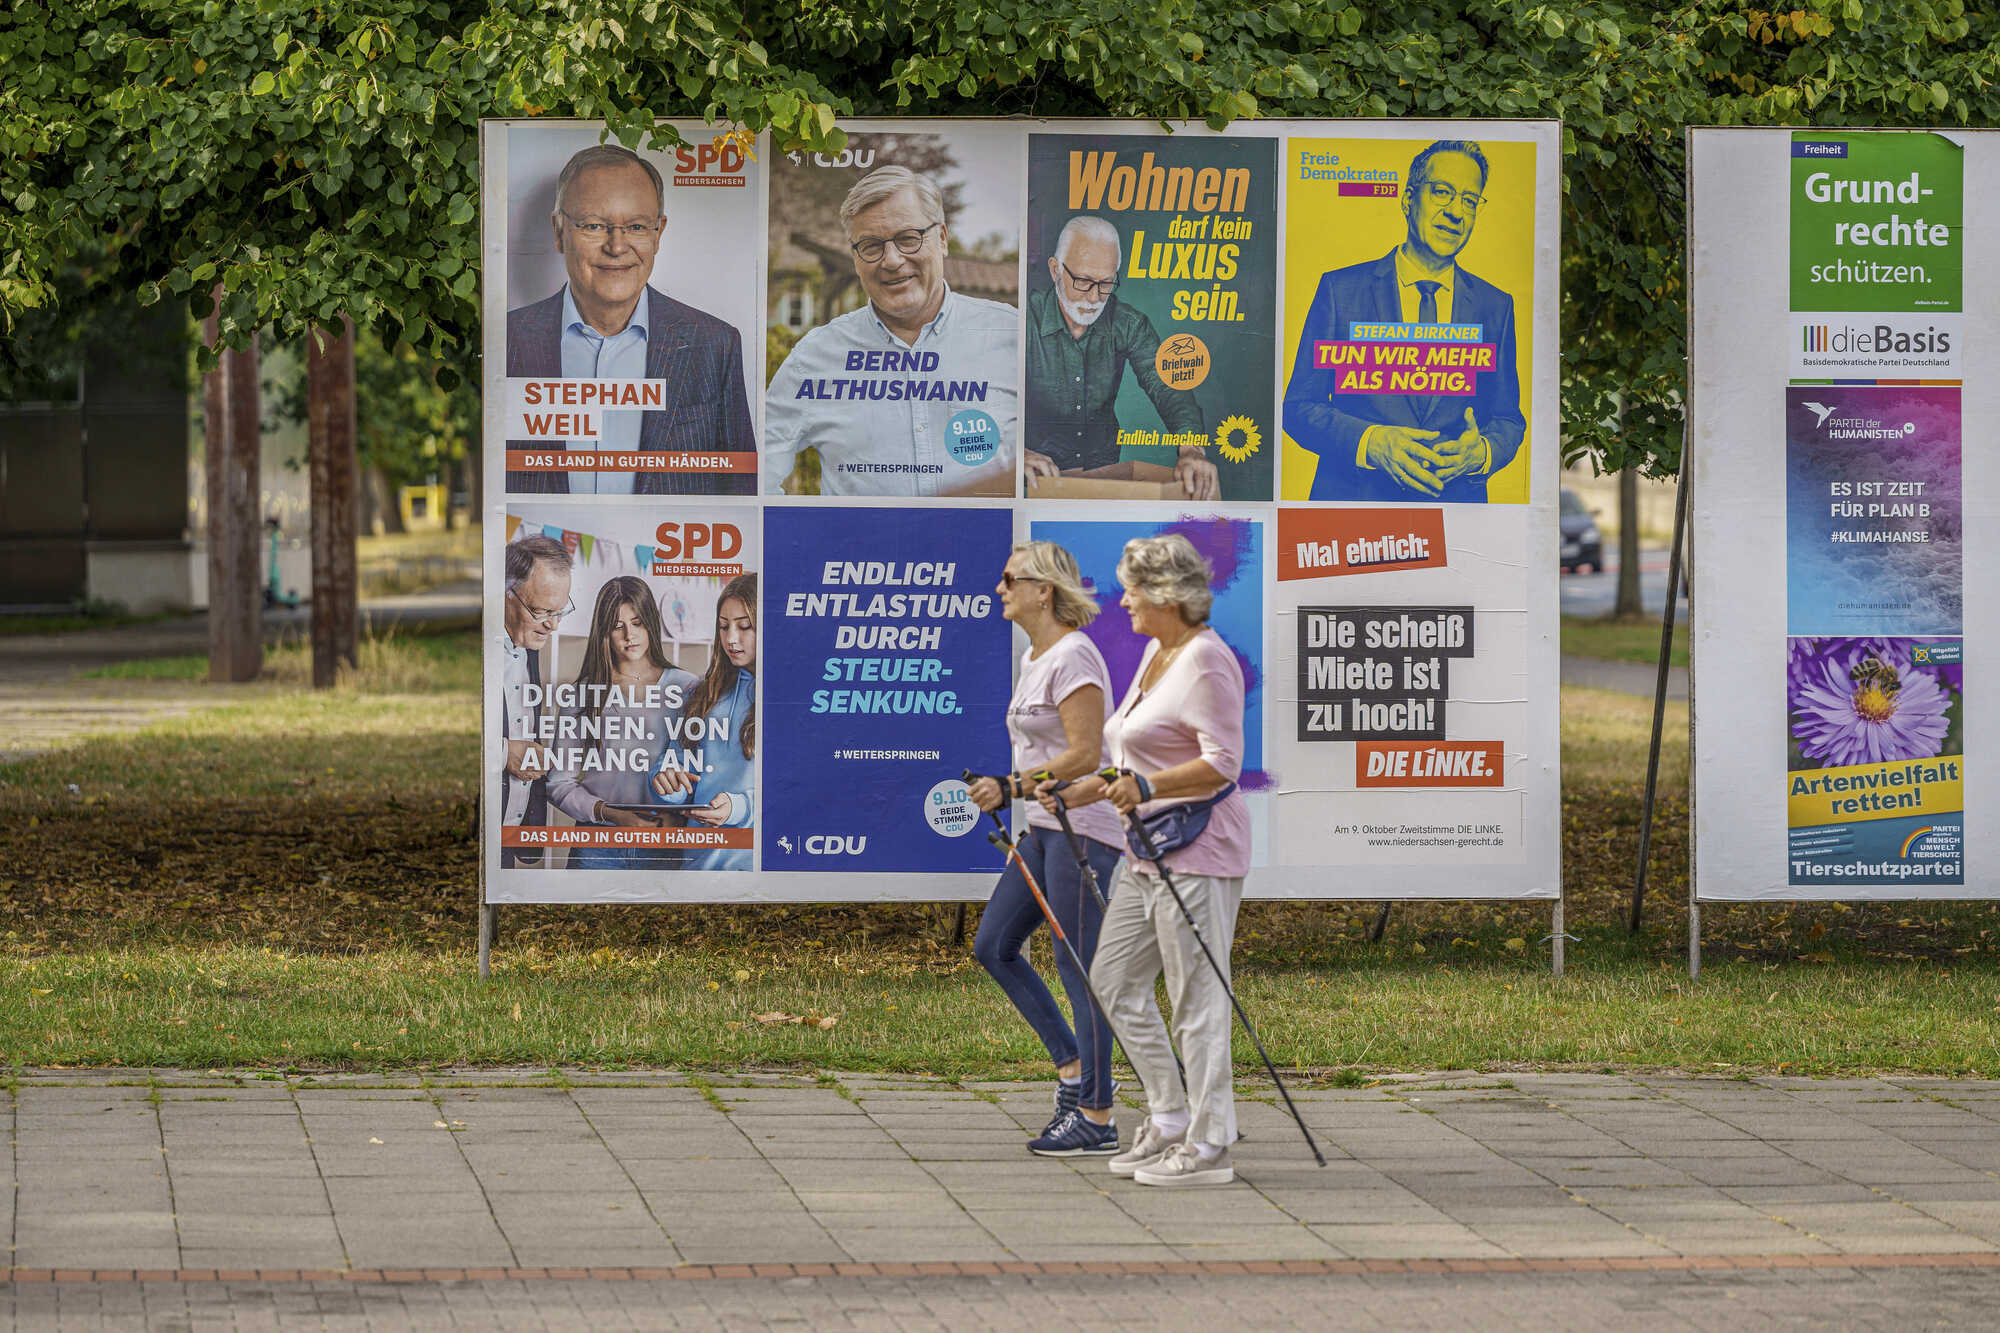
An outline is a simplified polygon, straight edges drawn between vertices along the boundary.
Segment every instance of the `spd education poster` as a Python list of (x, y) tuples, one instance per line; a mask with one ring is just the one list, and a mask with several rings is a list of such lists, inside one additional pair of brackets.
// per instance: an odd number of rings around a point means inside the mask
[(497, 870), (487, 883), (493, 901), (544, 901), (701, 896), (706, 871), (740, 875), (753, 869), (760, 805), (756, 761), (760, 539), (755, 510), (722, 502), (625, 501), (603, 504), (554, 497), (508, 502), (499, 561), (499, 631), (489, 640), (488, 717), (492, 732), (484, 796), (496, 816)]

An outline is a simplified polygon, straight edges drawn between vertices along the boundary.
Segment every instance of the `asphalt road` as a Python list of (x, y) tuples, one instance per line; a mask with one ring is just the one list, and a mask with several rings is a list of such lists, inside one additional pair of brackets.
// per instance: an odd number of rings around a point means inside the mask
[[(1610, 569), (1588, 573), (1563, 573), (1560, 585), (1561, 611), (1564, 616), (1600, 617), (1610, 615), (1616, 603), (1617, 577), (1616, 550), (1607, 549)], [(1669, 561), (1667, 548), (1641, 548), (1641, 598), (1649, 614), (1658, 615), (1664, 610)], [(1684, 617), (1688, 611), (1685, 582), (1677, 612), (1677, 619)]]

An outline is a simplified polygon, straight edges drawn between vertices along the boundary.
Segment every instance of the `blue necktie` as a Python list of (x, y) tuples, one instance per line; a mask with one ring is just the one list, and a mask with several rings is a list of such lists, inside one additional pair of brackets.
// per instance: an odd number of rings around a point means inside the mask
[(1438, 280), (1421, 280), (1414, 283), (1420, 295), (1418, 315), (1418, 322), (1422, 324), (1435, 324), (1439, 322), (1436, 294), (1442, 285)]

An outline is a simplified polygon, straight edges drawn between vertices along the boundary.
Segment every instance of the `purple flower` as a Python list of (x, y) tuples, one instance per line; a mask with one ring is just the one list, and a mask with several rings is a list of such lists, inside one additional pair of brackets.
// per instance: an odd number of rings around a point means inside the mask
[(1874, 669), (1863, 668), (1863, 654), (1826, 653), (1792, 692), (1793, 732), (1803, 755), (1833, 768), (1937, 756), (1949, 730), (1950, 698), (1930, 672), (1905, 670), (1878, 657)]

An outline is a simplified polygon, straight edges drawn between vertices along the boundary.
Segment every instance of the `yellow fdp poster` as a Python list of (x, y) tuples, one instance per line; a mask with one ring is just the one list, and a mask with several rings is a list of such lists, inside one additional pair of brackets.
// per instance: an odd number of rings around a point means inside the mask
[(1280, 498), (1287, 500), (1525, 504), (1529, 499), (1536, 151), (1534, 143), (1461, 139), (1288, 139), (1284, 356), (1288, 358)]

